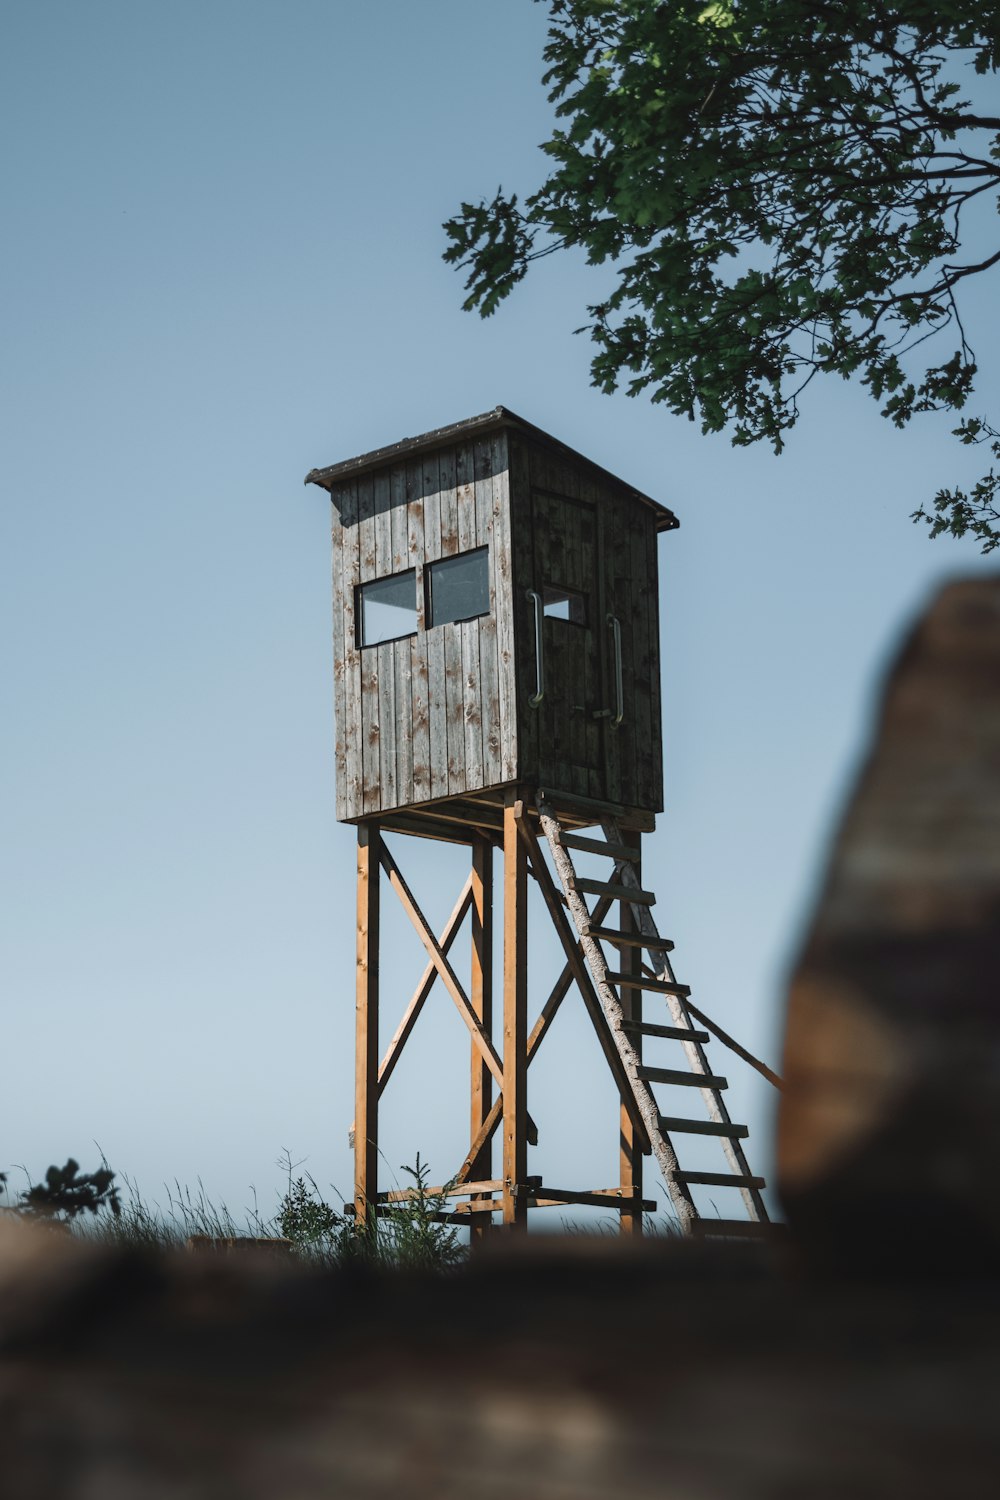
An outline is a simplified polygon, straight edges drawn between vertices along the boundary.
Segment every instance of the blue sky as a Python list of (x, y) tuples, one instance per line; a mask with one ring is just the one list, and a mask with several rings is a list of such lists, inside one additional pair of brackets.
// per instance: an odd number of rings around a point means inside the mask
[[(353, 1032), (353, 831), (334, 822), (328, 499), (301, 482), (306, 470), (504, 403), (677, 510), (683, 527), (661, 541), (667, 807), (645, 857), (662, 929), (675, 938), (678, 973), (727, 1028), (773, 1061), (779, 1050), (781, 986), (865, 732), (878, 679), (907, 622), (941, 580), (984, 565), (972, 543), (931, 542), (906, 517), (936, 486), (973, 472), (936, 418), (897, 434), (852, 385), (813, 386), (785, 456), (736, 450), (647, 404), (590, 390), (587, 340), (571, 336), (603, 275), (562, 257), (544, 262), (488, 324), (461, 312), (461, 280), (441, 262), (442, 222), (463, 199), (536, 182), (551, 115), (539, 82), (545, 10), (525, 0), (233, 3), (122, 4), (7, 6), (0, 83), (5, 258), (0, 326), (2, 372), (0, 970), (3, 1000), (0, 1164), (106, 1156), (153, 1198), (175, 1177), (241, 1209), (251, 1184), (270, 1203), (284, 1146), (322, 1183), (348, 1188)], [(567, 1187), (614, 1182), (616, 1134), (607, 1070), (575, 1006), (553, 1030), (531, 1075), (542, 1142), (530, 1168)], [(387, 1097), (382, 1140), (390, 1167), (423, 1154), (446, 1177), (464, 1154), (466, 1036), (444, 993), (436, 994)], [(465, 873), (455, 852), (407, 840), (397, 857), (440, 922)], [(721, 1057), (757, 1163), (767, 1166), (772, 1099)], [(389, 1033), (422, 968), (420, 949), (393, 921), (385, 1004)], [(995, 288), (970, 285), (966, 323), (986, 355), (995, 319)], [(977, 408), (998, 410), (996, 368), (984, 371)], [(552, 955), (542, 951), (534, 1000), (543, 1001)]]

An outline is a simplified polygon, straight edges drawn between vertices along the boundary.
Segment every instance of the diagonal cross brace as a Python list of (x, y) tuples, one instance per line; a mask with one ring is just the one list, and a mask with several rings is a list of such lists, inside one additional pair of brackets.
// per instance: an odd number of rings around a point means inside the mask
[[(501, 1091), (503, 1084), (503, 1068), (501, 1059), (472, 1006), (445, 953), (430, 927), (391, 854), (383, 842), (380, 854), (381, 865), (445, 986), (452, 998), (487, 1066)], [(528, 1126), (529, 1142), (537, 1143), (537, 1128), (529, 1117)]]
[[(436, 963), (430, 960), (389, 1044), (379, 1069), (378, 1080), (378, 1091), (381, 1096), (398, 1061), (399, 1057), (438, 975)], [(439, 941), (439, 946), (444, 956), (449, 952), (472, 904), (472, 875), (466, 881), (460, 896)]]
[[(438, 972), (434, 964), (429, 962), (390, 1042), (378, 1070), (377, 1089), (379, 1099), (386, 1087), (422, 1008), (431, 991)], [(440, 944), (443, 954), (449, 951), (462, 925), (472, 903), (472, 875), (467, 880), (440, 939)], [(349, 1141), (353, 1146), (355, 1125), (353, 1121), (349, 1131)]]

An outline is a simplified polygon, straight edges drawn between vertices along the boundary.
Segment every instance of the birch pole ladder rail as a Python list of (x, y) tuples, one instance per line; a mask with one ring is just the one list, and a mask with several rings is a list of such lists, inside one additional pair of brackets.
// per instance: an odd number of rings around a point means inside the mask
[[(710, 1035), (694, 1026), (688, 1008), (689, 987), (677, 982), (669, 956), (674, 944), (661, 938), (652, 915), (653, 894), (642, 889), (634, 868), (635, 853), (626, 843), (614, 818), (602, 819), (603, 840), (564, 831), (557, 812), (540, 791), (536, 802), (539, 819), (594, 988), (598, 994), (626, 1076), (674, 1209), (684, 1232), (726, 1236), (762, 1232), (769, 1221), (762, 1194), (764, 1179), (753, 1174), (741, 1142), (749, 1134), (746, 1126), (733, 1124), (723, 1096), (728, 1080), (713, 1073), (705, 1051)], [(689, 1135), (718, 1137), (726, 1160), (727, 1171), (686, 1170), (681, 1164), (674, 1138)], [(745, 1219), (710, 1218), (700, 1213), (691, 1190), (695, 1186), (738, 1190), (747, 1214)], [(663, 1115), (651, 1087), (656, 1083), (698, 1089), (708, 1118)], [(621, 992), (632, 989), (664, 996), (670, 1024), (630, 1019), (622, 1003)], [(588, 894), (619, 901), (632, 917), (631, 926), (616, 930), (596, 922), (585, 898)], [(685, 1068), (649, 1066), (641, 1059), (643, 1038), (679, 1044), (686, 1064)], [(572, 857), (572, 849), (607, 857), (615, 863), (611, 881), (595, 880), (577, 874)], [(642, 948), (648, 953), (652, 970), (610, 970), (602, 945), (628, 950)]]

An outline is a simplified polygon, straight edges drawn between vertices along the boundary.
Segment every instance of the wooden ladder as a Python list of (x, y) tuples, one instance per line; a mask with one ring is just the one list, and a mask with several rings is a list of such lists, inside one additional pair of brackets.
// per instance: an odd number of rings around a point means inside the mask
[[(769, 1219), (761, 1193), (765, 1179), (753, 1175), (740, 1142), (748, 1136), (747, 1126), (733, 1124), (723, 1097), (728, 1080), (713, 1073), (704, 1050), (710, 1034), (693, 1026), (687, 1003), (691, 989), (677, 982), (669, 957), (674, 944), (660, 937), (651, 910), (655, 897), (642, 889), (635, 871), (636, 850), (625, 842), (614, 818), (602, 819), (603, 839), (564, 831), (544, 793), (539, 793), (536, 805), (568, 909), (578, 933), (581, 949), (670, 1198), (684, 1232), (725, 1236), (761, 1232)], [(726, 1172), (688, 1171), (681, 1167), (672, 1137), (689, 1135), (718, 1137), (729, 1168)], [(655, 1083), (697, 1087), (707, 1111), (707, 1119), (662, 1115), (651, 1086)], [(690, 1190), (697, 1185), (738, 1190), (747, 1213), (747, 1219), (711, 1219), (700, 1214)], [(664, 996), (671, 1024), (657, 1024), (627, 1019), (618, 992), (623, 986)], [(685, 1068), (650, 1067), (643, 1063), (633, 1039), (648, 1037), (681, 1045), (686, 1062)], [(633, 919), (633, 930), (618, 930), (598, 924), (584, 899), (588, 895), (629, 904)], [(648, 953), (652, 973), (619, 972), (608, 967), (602, 944), (620, 948), (641, 948)], [(606, 856), (615, 863), (611, 881), (593, 880), (577, 874), (571, 855), (571, 850)]]

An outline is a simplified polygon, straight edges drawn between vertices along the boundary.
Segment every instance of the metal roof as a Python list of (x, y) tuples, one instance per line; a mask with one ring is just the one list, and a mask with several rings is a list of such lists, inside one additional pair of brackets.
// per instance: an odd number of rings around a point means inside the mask
[(583, 463), (631, 497), (652, 509), (656, 515), (658, 532), (676, 529), (680, 523), (672, 511), (567, 445), (502, 406), (490, 411), (369, 452), (320, 469), (312, 469), (304, 480), (306, 484), (315, 484), (331, 492), (335, 483), (394, 463), (399, 460), (451, 442), (505, 428), (514, 428), (578, 462)]

